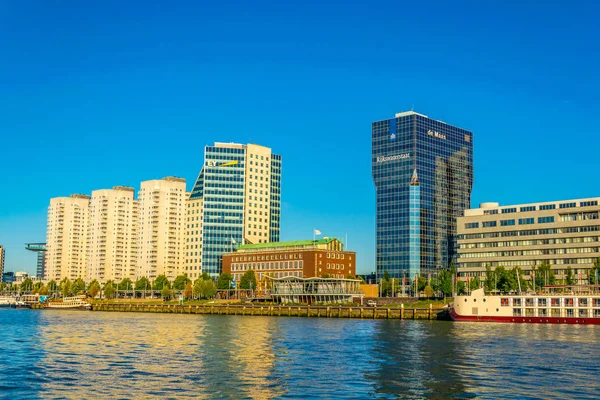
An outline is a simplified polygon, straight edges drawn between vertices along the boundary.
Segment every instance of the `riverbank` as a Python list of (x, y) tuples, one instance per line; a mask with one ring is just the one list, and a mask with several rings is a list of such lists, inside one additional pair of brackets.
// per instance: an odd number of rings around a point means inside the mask
[(359, 306), (352, 307), (344, 306), (312, 306), (258, 305), (234, 305), (228, 304), (224, 305), (208, 304), (197, 305), (126, 303), (94, 303), (91, 311), (120, 312), (163, 313), (186, 314), (230, 315), (257, 316), (304, 317), (375, 319), (406, 319), (429, 320), (448, 320), (448, 309), (435, 307), (419, 308), (407, 308), (402, 306), (398, 308), (363, 307)]

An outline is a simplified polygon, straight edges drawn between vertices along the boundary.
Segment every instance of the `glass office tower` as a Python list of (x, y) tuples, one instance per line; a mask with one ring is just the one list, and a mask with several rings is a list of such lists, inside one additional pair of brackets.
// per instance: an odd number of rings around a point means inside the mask
[(406, 279), (407, 284), (417, 276), (435, 276), (440, 269), (449, 267), (450, 263), (456, 260), (456, 218), (463, 215), (464, 210), (470, 208), (470, 197), (473, 179), (472, 143), (472, 132), (431, 119), (424, 115), (410, 111), (396, 114), (395, 118), (374, 122), (372, 126), (372, 174), (376, 189), (376, 268), (379, 280), (386, 271), (393, 278)]
[[(187, 232), (199, 232), (199, 269), (215, 278), (221, 273), (221, 261), (223, 253), (232, 252), (237, 246), (245, 244), (275, 242), (279, 241), (281, 190), (281, 156), (272, 153), (270, 148), (253, 144), (217, 143), (205, 148), (204, 164), (188, 200), (189, 206), (186, 224)], [(197, 239), (190, 233), (186, 243), (186, 271), (196, 271), (195, 259), (190, 257), (191, 249), (196, 254), (196, 243), (189, 241)], [(201, 208), (197, 225), (194, 213), (194, 204)]]

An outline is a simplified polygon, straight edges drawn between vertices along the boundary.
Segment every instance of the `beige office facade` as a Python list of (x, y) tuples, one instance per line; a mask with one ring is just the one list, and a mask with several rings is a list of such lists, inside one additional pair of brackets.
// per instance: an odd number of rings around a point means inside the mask
[(517, 266), (522, 269), (526, 277), (530, 276), (534, 267), (547, 262), (559, 280), (565, 276), (568, 266), (572, 268), (578, 283), (588, 283), (588, 274), (594, 263), (600, 256), (600, 197), (583, 199), (505, 206), (501, 206), (497, 203), (482, 203), (479, 208), (466, 210), (463, 217), (457, 218), (458, 269), (459, 277), (465, 281), (468, 277), (481, 277), (485, 280), (485, 272), (488, 265), (492, 270), (499, 266), (511, 269)]

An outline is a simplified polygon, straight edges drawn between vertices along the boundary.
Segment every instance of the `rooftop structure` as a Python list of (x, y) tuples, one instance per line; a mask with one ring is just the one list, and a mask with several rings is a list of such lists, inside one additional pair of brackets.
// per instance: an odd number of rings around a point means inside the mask
[(36, 277), (39, 281), (40, 280), (44, 279), (45, 273), (46, 246), (46, 243), (25, 243), (25, 249), (29, 251), (37, 253)]

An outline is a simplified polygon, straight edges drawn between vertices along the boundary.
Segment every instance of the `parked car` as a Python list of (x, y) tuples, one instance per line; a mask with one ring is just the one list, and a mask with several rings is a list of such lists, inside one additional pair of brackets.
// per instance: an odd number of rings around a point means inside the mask
[(368, 300), (367, 302), (367, 306), (372, 307), (376, 307), (377, 305), (375, 301), (373, 300)]

